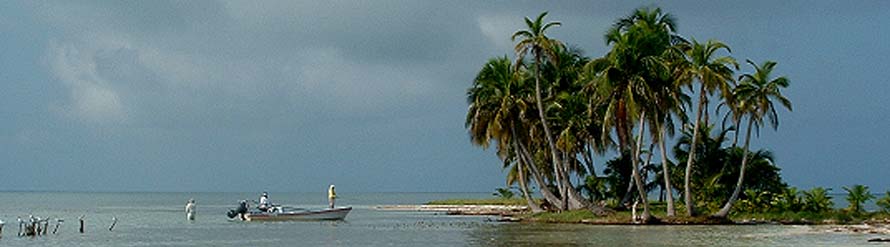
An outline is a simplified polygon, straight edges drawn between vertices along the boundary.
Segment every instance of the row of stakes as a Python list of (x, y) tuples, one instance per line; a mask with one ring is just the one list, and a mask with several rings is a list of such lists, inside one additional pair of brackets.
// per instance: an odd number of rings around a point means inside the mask
[[(47, 235), (50, 222), (53, 220), (49, 218), (42, 219), (38, 217), (29, 216), (27, 220), (17, 218), (19, 229), (17, 236), (22, 237), (27, 236), (34, 237)], [(59, 228), (64, 221), (65, 220), (60, 218), (55, 220), (55, 226), (51, 234), (57, 234)], [(84, 220), (85, 216), (81, 215), (78, 219), (80, 224), (79, 231), (80, 233), (84, 233)], [(113, 231), (117, 221), (117, 217), (112, 217), (112, 222), (108, 229), (109, 231)], [(0, 219), (0, 238), (2, 238), (2, 234), (5, 223)]]

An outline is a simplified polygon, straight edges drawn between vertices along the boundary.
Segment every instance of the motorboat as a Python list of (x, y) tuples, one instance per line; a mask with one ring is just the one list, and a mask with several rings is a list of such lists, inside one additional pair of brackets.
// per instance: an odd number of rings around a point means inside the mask
[(230, 210), (227, 216), (233, 220), (254, 221), (310, 221), (333, 220), (344, 220), (347, 215), (352, 209), (352, 207), (319, 208), (315, 209), (296, 208), (292, 207), (274, 206), (264, 211), (260, 210), (250, 210), (246, 212), (239, 212), (235, 210)]

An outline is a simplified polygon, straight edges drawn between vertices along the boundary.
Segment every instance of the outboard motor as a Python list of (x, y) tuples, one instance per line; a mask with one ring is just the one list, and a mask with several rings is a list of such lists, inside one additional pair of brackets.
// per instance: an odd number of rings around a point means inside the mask
[(246, 214), (248, 211), (248, 206), (246, 201), (244, 200), (242, 200), (237, 208), (233, 210), (229, 210), (229, 213), (228, 211), (227, 216), (230, 218), (234, 218), (240, 214), (241, 215)]

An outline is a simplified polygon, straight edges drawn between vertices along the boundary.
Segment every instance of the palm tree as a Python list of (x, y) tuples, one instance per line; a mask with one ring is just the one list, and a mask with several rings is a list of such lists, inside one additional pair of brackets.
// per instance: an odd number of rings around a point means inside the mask
[[(499, 156), (510, 171), (508, 178), (508, 186), (514, 182), (518, 182), (521, 190), (531, 209), (536, 212), (542, 210), (531, 198), (528, 191), (525, 163), (519, 156), (519, 151), (515, 143), (519, 138), (514, 130), (520, 119), (521, 112), (527, 107), (522, 95), (528, 93), (520, 78), (520, 74), (515, 71), (510, 60), (506, 56), (489, 60), (477, 76), (467, 94), (469, 106), (466, 122), (473, 143), (487, 149), (492, 141), (496, 141)], [(542, 195), (551, 195), (542, 185)]]
[[(617, 21), (605, 36), (608, 45), (612, 45), (612, 49), (605, 57), (592, 61), (589, 66), (600, 74), (594, 88), (600, 94), (599, 98), (607, 102), (608, 107), (603, 122), (604, 128), (614, 125), (619, 141), (619, 148), (621, 153), (627, 152), (631, 154), (632, 177), (639, 193), (639, 198), (643, 203), (643, 218), (648, 221), (650, 217), (647, 197), (639, 171), (643, 132), (646, 122), (647, 112), (656, 112), (651, 106), (654, 102), (655, 90), (668, 81), (669, 71), (664, 56), (675, 41), (682, 40), (675, 33), (675, 19), (669, 14), (663, 14), (660, 9), (638, 8), (630, 15)], [(634, 117), (639, 122), (637, 140), (629, 141), (630, 131), (633, 127)]]
[(551, 103), (546, 106), (545, 113), (553, 120), (550, 127), (555, 130), (556, 145), (561, 154), (562, 166), (564, 176), (568, 199), (574, 201), (583, 201), (584, 199), (569, 179), (576, 175), (582, 177), (587, 174), (595, 174), (591, 151), (600, 150), (604, 143), (594, 136), (599, 136), (599, 123), (593, 118), (589, 117), (592, 113), (588, 106), (591, 96), (583, 92), (584, 83), (580, 79), (584, 65), (588, 63), (589, 59), (583, 56), (581, 50), (564, 46), (556, 46), (552, 53), (557, 59), (553, 62), (543, 64), (541, 77), (546, 81), (552, 82), (547, 91), (551, 92), (544, 98), (550, 98)]
[(755, 68), (754, 74), (745, 74), (739, 77), (740, 83), (735, 94), (738, 98), (735, 101), (741, 111), (748, 116), (748, 122), (745, 143), (743, 148), (744, 152), (739, 173), (739, 178), (735, 188), (730, 198), (720, 211), (713, 215), (716, 217), (726, 217), (731, 209), (733, 204), (737, 199), (742, 186), (748, 160), (747, 157), (751, 134), (752, 127), (757, 127), (758, 131), (766, 118), (775, 131), (779, 125), (778, 116), (773, 101), (777, 101), (790, 111), (792, 110), (791, 101), (781, 94), (780, 90), (789, 86), (789, 80), (785, 77), (771, 78), (771, 74), (777, 62), (767, 61), (760, 66), (749, 60), (746, 61)]
[(853, 213), (859, 213), (863, 211), (862, 204), (876, 197), (869, 192), (869, 187), (862, 185), (855, 185), (851, 188), (843, 187), (844, 190), (848, 192), (846, 199), (849, 203), (849, 206), (848, 210)]
[(666, 212), (668, 217), (672, 217), (676, 215), (673, 197), (673, 189), (671, 183), (665, 141), (668, 135), (674, 136), (674, 125), (673, 120), (675, 116), (684, 122), (688, 121), (685, 112), (685, 107), (689, 102), (689, 97), (680, 88), (680, 81), (673, 72), (678, 70), (679, 65), (683, 63), (682, 51), (679, 51), (679, 44), (685, 44), (685, 40), (669, 50), (665, 57), (671, 73), (668, 81), (660, 83), (660, 86), (655, 89), (655, 97), (653, 97), (655, 106), (650, 119), (650, 125), (655, 127), (651, 134), (653, 138), (658, 144), (661, 155), (662, 172), (663, 190), (667, 192), (666, 196), (667, 206)]
[(572, 188), (568, 183), (568, 179), (563, 167), (565, 165), (562, 161), (549, 127), (541, 94), (540, 71), (543, 58), (548, 60), (552, 63), (556, 63), (556, 57), (553, 52), (555, 48), (563, 45), (560, 41), (548, 37), (545, 33), (549, 28), (561, 25), (561, 22), (549, 22), (545, 23), (543, 19), (548, 13), (544, 12), (533, 21), (526, 16), (525, 21), (528, 29), (515, 32), (510, 38), (514, 41), (519, 40), (515, 47), (515, 51), (517, 55), (517, 65), (522, 64), (521, 62), (526, 54), (531, 53), (534, 57), (535, 98), (540, 119), (551, 155), (556, 183), (564, 202), (562, 209), (576, 209), (585, 206), (583, 200), (571, 199), (569, 193)]
[[(659, 149), (661, 157), (662, 171), (661, 173), (663, 177), (662, 179), (664, 183), (663, 187), (666, 192), (667, 208), (667, 216), (672, 217), (676, 215), (673, 197), (673, 189), (670, 180), (670, 172), (669, 163), (667, 157), (666, 146), (665, 141), (668, 135), (673, 135), (673, 127), (666, 127), (669, 126), (673, 126), (672, 119), (669, 114), (666, 114), (662, 111), (658, 111), (653, 115), (652, 122), (652, 126), (654, 124), (656, 133), (653, 134), (653, 139), (658, 142)], [(668, 108), (671, 109), (681, 109), (679, 108)]]
[(722, 42), (714, 40), (709, 40), (704, 44), (700, 43), (693, 39), (690, 46), (685, 49), (688, 60), (683, 69), (680, 70), (680, 77), (685, 83), (689, 83), (690, 89), (692, 86), (692, 82), (696, 81), (700, 82), (698, 107), (693, 126), (693, 134), (688, 157), (686, 165), (684, 183), (684, 199), (688, 216), (693, 216), (697, 213), (694, 211), (690, 182), (696, 149), (699, 136), (700, 124), (702, 121), (702, 114), (707, 107), (708, 95), (715, 91), (719, 90), (724, 99), (731, 97), (729, 87), (732, 80), (733, 71), (730, 67), (731, 65), (738, 69), (737, 62), (731, 57), (727, 56), (719, 57), (715, 57), (717, 52), (722, 49), (731, 52), (730, 48)]
[[(740, 135), (740, 127), (741, 121), (744, 115), (744, 109), (741, 109), (742, 105), (734, 100), (739, 97), (735, 96), (736, 90), (731, 90), (732, 96), (727, 98), (720, 102), (716, 108), (715, 112), (718, 116), (722, 108), (727, 108), (727, 112), (725, 114), (723, 118), (722, 125), (722, 129), (726, 130), (726, 122), (732, 120), (732, 125), (727, 129), (734, 132), (733, 140), (731, 147), (737, 147), (738, 140)], [(734, 88), (738, 85), (734, 85), (730, 88)]]

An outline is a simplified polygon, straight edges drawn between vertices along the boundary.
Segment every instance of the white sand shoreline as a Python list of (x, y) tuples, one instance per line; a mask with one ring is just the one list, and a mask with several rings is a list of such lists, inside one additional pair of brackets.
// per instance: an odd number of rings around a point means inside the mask
[(461, 215), (513, 215), (523, 213), (529, 211), (528, 206), (504, 205), (380, 205), (374, 207), (374, 209), (384, 211), (409, 211), (432, 212), (443, 212), (448, 214)]

